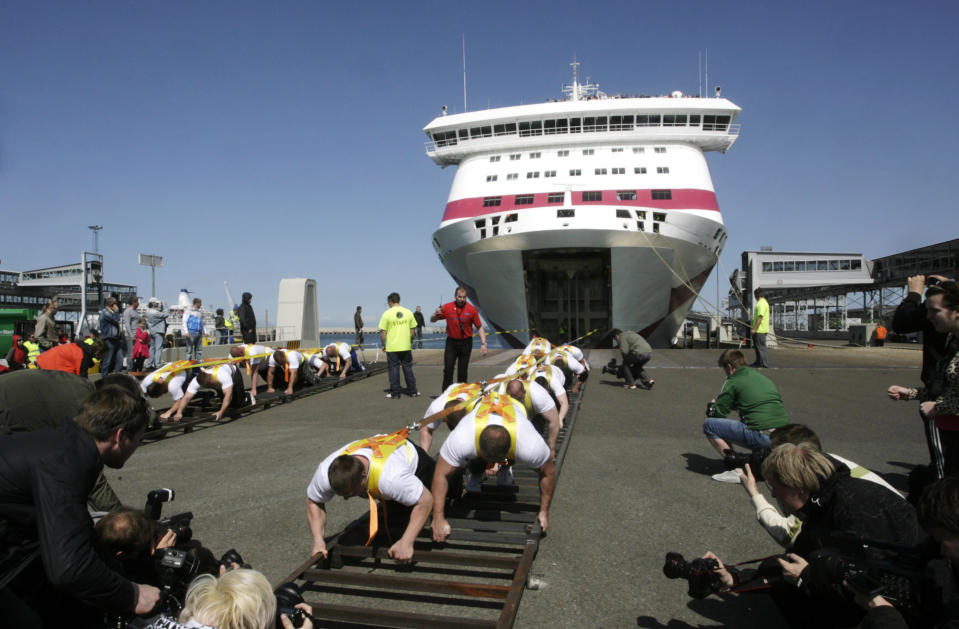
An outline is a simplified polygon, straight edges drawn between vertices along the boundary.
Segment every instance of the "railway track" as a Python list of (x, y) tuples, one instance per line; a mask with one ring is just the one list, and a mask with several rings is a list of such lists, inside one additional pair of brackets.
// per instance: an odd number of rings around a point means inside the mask
[[(536, 518), (539, 508), (538, 476), (534, 470), (514, 467), (514, 486), (503, 487), (484, 482), (481, 494), (470, 493), (452, 501), (446, 512), (453, 534), (442, 544), (432, 542), (430, 528), (423, 528), (416, 542), (413, 566), (399, 566), (388, 557), (389, 543), (367, 546), (347, 545), (345, 539), (355, 539), (354, 532), (365, 533), (369, 516), (357, 519), (328, 542), (329, 557), (312, 556), (283, 580), (298, 585), (321, 627), (382, 627), (425, 628), (454, 627), (505, 629), (513, 626), (524, 590), (538, 588), (538, 580), (532, 576), (533, 562), (544, 535)], [(570, 409), (558, 439), (555, 466), (558, 481), (586, 386), (570, 403)]]

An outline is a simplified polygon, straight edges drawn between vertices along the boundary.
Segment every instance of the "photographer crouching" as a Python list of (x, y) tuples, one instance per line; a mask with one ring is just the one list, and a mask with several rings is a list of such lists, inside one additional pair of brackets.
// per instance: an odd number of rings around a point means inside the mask
[[(757, 586), (770, 594), (786, 621), (793, 627), (855, 627), (865, 615), (842, 585), (842, 579), (834, 579), (813, 559), (823, 550), (831, 547), (833, 535), (843, 532), (861, 538), (911, 547), (920, 543), (921, 533), (914, 509), (904, 499), (875, 483), (851, 477), (848, 469), (809, 443), (795, 444), (787, 443), (774, 448), (763, 463), (762, 470), (773, 496), (785, 513), (796, 516), (803, 521), (802, 529), (784, 556), (766, 559), (757, 570), (740, 570), (725, 567), (720, 559), (711, 553), (690, 565), (696, 578), (705, 566), (708, 571), (698, 594)], [(694, 583), (685, 564), (674, 574), (690, 579), (691, 594)], [(867, 547), (867, 558), (882, 556), (882, 551)], [(665, 572), (671, 566), (669, 557)], [(673, 555), (672, 565), (678, 563)]]

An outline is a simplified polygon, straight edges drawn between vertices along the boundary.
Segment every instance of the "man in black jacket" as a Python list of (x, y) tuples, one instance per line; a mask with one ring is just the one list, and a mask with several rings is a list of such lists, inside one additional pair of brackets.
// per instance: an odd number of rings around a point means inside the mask
[(237, 310), (243, 342), (246, 343), (256, 343), (256, 321), (255, 314), (251, 306), (252, 294), (245, 291), (242, 295), (242, 302)]
[(85, 502), (103, 466), (120, 469), (138, 446), (149, 421), (149, 408), (143, 398), (136, 398), (118, 386), (107, 386), (87, 397), (75, 419), (65, 419), (57, 426), (0, 438), (0, 627), (51, 627), (84, 626), (78, 619), (81, 606), (120, 613), (146, 614), (157, 604), (160, 591), (151, 586), (132, 583), (106, 565), (94, 548), (94, 529)]

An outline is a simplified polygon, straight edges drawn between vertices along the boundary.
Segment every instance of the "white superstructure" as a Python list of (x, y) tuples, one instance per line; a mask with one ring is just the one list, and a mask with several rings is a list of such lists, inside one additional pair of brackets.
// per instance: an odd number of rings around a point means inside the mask
[[(741, 109), (725, 98), (702, 98), (678, 94), (656, 97), (609, 97), (595, 86), (579, 84), (575, 72), (565, 100), (440, 116), (426, 126), (428, 156), (437, 164), (458, 166), (440, 228), (433, 234), (433, 244), (444, 266), (458, 283), (465, 285), (490, 326), (498, 330), (532, 329), (554, 341), (566, 341), (598, 327), (602, 336), (612, 327), (641, 331), (654, 345), (665, 346), (675, 335), (695, 297), (714, 265), (727, 237), (703, 151), (726, 151), (737, 140), (740, 125), (732, 123)], [(527, 343), (529, 332), (503, 335), (515, 346)]]

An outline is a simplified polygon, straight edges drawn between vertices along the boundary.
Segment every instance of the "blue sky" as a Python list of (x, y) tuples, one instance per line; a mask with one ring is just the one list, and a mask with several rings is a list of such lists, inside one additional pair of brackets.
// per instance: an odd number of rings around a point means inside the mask
[[(461, 37), (466, 37), (470, 110), (560, 98), (574, 55), (585, 74), (610, 93), (698, 92), (698, 53), (708, 50), (710, 83), (743, 109), (741, 138), (726, 155), (709, 154), (714, 183), (730, 236), (721, 259), (722, 284), (746, 249), (849, 251), (876, 257), (956, 237), (955, 181), (959, 140), (954, 112), (957, 95), (959, 2), (821, 2), (452, 2), (36, 2), (0, 0), (0, 213), (7, 228), (0, 252), (0, 268), (16, 270), (73, 262), (93, 244), (87, 225), (104, 225), (99, 239), (108, 281), (138, 284), (143, 297), (150, 291), (150, 270), (136, 265), (138, 251), (164, 256), (156, 291), (169, 300), (184, 286), (213, 306), (225, 306), (224, 279), (236, 295), (251, 290), (259, 319), (275, 316), (279, 278), (310, 276), (319, 282), (321, 326), (347, 323), (359, 303), (374, 324), (389, 291), (400, 291), (404, 305), (430, 308), (452, 296), (453, 285), (429, 242), (442, 214), (453, 172), (436, 167), (425, 155), (422, 128), (447, 104), (452, 112), (463, 111)], [(704, 298), (716, 302), (716, 272), (704, 288)]]

